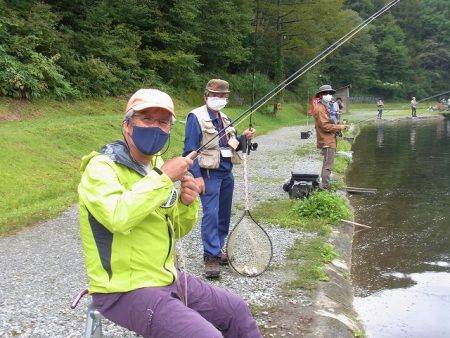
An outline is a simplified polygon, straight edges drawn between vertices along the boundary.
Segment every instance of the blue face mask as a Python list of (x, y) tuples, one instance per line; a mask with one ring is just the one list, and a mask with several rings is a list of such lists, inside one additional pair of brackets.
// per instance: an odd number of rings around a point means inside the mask
[(164, 132), (164, 131), (157, 127), (143, 127), (133, 126), (133, 132), (131, 137), (135, 145), (140, 152), (146, 155), (153, 155), (159, 152), (163, 148), (169, 137), (169, 133)]

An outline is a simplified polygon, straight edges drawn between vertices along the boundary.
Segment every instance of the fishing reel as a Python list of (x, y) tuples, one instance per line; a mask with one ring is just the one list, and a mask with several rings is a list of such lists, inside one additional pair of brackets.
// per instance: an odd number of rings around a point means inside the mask
[(247, 145), (247, 154), (250, 154), (250, 151), (256, 151), (258, 147), (258, 143), (252, 142), (250, 141)]

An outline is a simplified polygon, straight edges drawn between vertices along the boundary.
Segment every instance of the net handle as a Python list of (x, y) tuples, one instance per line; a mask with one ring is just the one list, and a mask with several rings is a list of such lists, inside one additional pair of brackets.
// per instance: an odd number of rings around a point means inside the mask
[(246, 137), (246, 135), (242, 135), (242, 139), (241, 143), (243, 160), (243, 173), (244, 193), (244, 205), (245, 211), (249, 212), (249, 202), (248, 183), (248, 172), (247, 157), (248, 145), (249, 147), (248, 141)]

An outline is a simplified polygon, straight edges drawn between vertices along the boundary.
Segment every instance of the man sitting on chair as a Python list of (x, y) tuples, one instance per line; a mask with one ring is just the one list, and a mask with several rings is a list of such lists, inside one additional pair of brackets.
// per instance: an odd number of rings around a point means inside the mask
[[(145, 337), (231, 337), (262, 337), (247, 305), (240, 297), (220, 288), (210, 285), (187, 273), (178, 271), (175, 265), (175, 240), (189, 232), (197, 220), (199, 187), (193, 177), (187, 174), (193, 163), (195, 152), (163, 162), (160, 152), (168, 140), (175, 115), (173, 102), (169, 95), (155, 89), (140, 89), (130, 99), (126, 108), (122, 126), (123, 139), (106, 145), (99, 152), (95, 151), (83, 158), (81, 167), (82, 177), (78, 188), (81, 235), (89, 284), (94, 306), (106, 318)], [(181, 181), (179, 195), (174, 188), (175, 181)]]

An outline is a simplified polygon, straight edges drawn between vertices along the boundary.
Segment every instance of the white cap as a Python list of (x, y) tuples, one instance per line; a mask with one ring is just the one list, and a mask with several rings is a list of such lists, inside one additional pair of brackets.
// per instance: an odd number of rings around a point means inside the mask
[(133, 112), (142, 110), (153, 107), (156, 107), (164, 109), (171, 113), (174, 118), (176, 115), (174, 109), (173, 101), (170, 96), (166, 93), (156, 89), (140, 89), (132, 95), (127, 104), (125, 114), (125, 118), (132, 117)]

